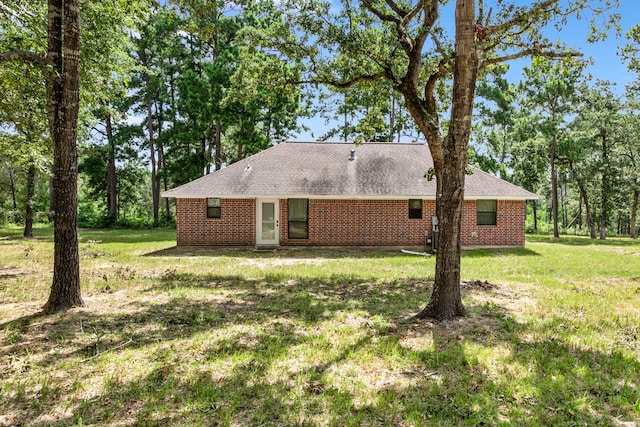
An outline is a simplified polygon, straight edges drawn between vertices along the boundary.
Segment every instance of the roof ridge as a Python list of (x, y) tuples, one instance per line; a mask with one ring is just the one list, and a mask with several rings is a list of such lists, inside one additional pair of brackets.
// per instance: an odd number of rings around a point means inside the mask
[(306, 144), (329, 145), (378, 145), (401, 146), (420, 146), (429, 145), (425, 142), (416, 141), (406, 142), (389, 142), (371, 141), (367, 141), (357, 144), (352, 141), (343, 142), (345, 141), (307, 141), (287, 140), (283, 143), (300, 144)]

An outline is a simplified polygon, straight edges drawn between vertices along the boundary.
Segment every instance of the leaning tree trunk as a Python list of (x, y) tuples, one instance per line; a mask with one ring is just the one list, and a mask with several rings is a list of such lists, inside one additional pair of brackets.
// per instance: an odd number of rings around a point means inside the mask
[(53, 67), (48, 96), (48, 113), (49, 125), (54, 147), (53, 190), (55, 203), (54, 238), (54, 264), (53, 281), (49, 298), (42, 310), (47, 313), (62, 311), (75, 306), (84, 306), (80, 290), (79, 253), (77, 227), (77, 149), (76, 145), (79, 102), (79, 42), (80, 36), (78, 0), (48, 0), (48, 54)]
[(453, 102), (448, 134), (444, 141), (440, 152), (435, 152), (434, 163), (437, 182), (436, 208), (439, 224), (438, 249), (436, 260), (436, 270), (434, 287), (428, 304), (416, 317), (429, 317), (442, 320), (465, 315), (466, 311), (462, 302), (460, 291), (460, 237), (466, 165), (474, 97), (479, 62), (478, 53), (475, 48), (475, 2), (457, 0), (456, 5), (456, 18), (455, 61), (453, 73)]
[(584, 182), (582, 179), (578, 179), (577, 181), (582, 200), (584, 201), (586, 215), (586, 219), (590, 232), (590, 239), (596, 239), (596, 230), (594, 218), (591, 209), (588, 193)]
[(23, 235), (24, 238), (33, 238), (33, 228), (34, 206), (35, 184), (36, 173), (37, 171), (34, 159), (30, 159), (29, 164), (27, 175), (27, 199), (25, 213), (25, 225)]

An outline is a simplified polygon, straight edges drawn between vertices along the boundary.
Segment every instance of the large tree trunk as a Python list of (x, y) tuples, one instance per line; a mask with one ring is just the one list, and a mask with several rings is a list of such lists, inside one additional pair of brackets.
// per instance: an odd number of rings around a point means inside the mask
[(457, 0), (455, 18), (456, 33), (455, 46), (456, 57), (453, 73), (453, 87), (451, 117), (448, 133), (442, 147), (431, 147), (437, 182), (436, 208), (439, 224), (438, 249), (436, 260), (436, 270), (434, 287), (428, 304), (416, 317), (428, 317), (443, 320), (467, 314), (461, 299), (460, 286), (460, 236), (464, 190), (466, 164), (475, 89), (479, 62), (478, 53), (475, 48), (475, 1)]
[(115, 158), (115, 142), (113, 137), (113, 133), (111, 115), (107, 113), (106, 122), (106, 131), (108, 147), (107, 162), (107, 210), (109, 218), (113, 221), (117, 220), (118, 215), (117, 198), (117, 180)]
[(34, 206), (35, 185), (36, 173), (37, 171), (34, 159), (30, 159), (27, 174), (27, 199), (25, 213), (25, 225), (23, 233), (23, 238), (33, 238), (33, 228)]
[(77, 149), (76, 145), (79, 102), (79, 45), (80, 33), (78, 0), (48, 0), (48, 54), (53, 66), (48, 95), (48, 114), (50, 130), (54, 147), (53, 185), (55, 204), (54, 241), (54, 265), (53, 280), (49, 298), (42, 310), (47, 313), (57, 312), (76, 306), (84, 306), (80, 290), (79, 253), (77, 227)]
[(633, 240), (637, 238), (637, 215), (638, 207), (640, 199), (640, 190), (637, 186), (634, 190), (633, 200), (631, 208), (630, 229), (630, 236)]

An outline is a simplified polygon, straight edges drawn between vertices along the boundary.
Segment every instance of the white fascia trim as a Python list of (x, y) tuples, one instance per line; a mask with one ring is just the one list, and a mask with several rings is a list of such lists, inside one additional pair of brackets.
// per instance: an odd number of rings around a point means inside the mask
[(510, 196), (512, 197), (506, 196), (469, 196), (471, 197), (465, 197), (464, 201), (465, 200), (490, 200), (513, 201), (517, 201), (538, 200), (540, 196)]
[(298, 194), (275, 194), (255, 195), (251, 194), (241, 195), (226, 195), (222, 194), (208, 195), (182, 193), (178, 196), (172, 195), (165, 195), (161, 192), (161, 197), (175, 198), (179, 199), (186, 198), (200, 199), (205, 198), (242, 199), (278, 199), (301, 198), (311, 199), (332, 200), (399, 200), (412, 199), (435, 200), (435, 196), (419, 195), (393, 195), (385, 196), (363, 195), (320, 195)]
[[(196, 199), (211, 198), (236, 199), (281, 199), (298, 198), (328, 200), (406, 200), (410, 199), (435, 200), (435, 195), (376, 195), (320, 195), (298, 194), (281, 194), (253, 195), (249, 194), (243, 195), (230, 195), (214, 194), (208, 195), (183, 193), (178, 196), (166, 195), (162, 192), (160, 197), (179, 198), (177, 199), (188, 198)], [(539, 197), (523, 196), (469, 196), (463, 200), (503, 200), (516, 201), (537, 200)]]

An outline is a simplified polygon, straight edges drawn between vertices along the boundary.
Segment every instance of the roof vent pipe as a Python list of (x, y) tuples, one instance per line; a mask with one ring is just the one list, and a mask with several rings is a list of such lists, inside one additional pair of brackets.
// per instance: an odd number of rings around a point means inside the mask
[(356, 159), (356, 151), (355, 149), (351, 149), (349, 159), (347, 160), (352, 161)]

